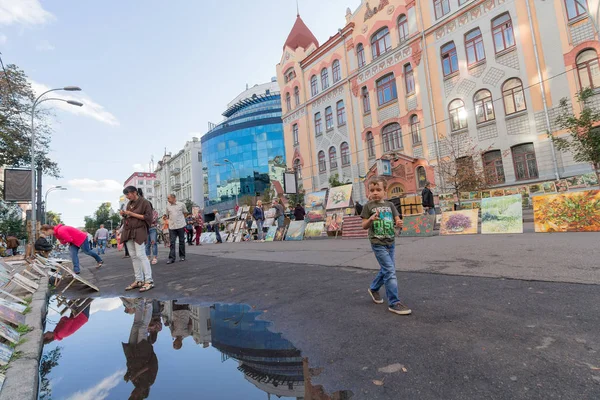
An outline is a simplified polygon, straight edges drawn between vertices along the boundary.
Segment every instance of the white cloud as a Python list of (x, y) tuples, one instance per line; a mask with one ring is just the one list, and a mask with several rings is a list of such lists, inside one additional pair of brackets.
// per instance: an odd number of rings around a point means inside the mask
[(44, 10), (39, 0), (0, 0), (0, 25), (10, 25), (14, 24), (33, 25), (44, 24), (55, 19), (54, 15), (49, 12)]
[(109, 298), (105, 299), (95, 299), (91, 305), (90, 314), (94, 314), (101, 311), (112, 311), (119, 308), (123, 305), (122, 301), (118, 298)]
[(124, 369), (117, 371), (113, 374), (105, 378), (94, 386), (90, 388), (85, 391), (79, 391), (68, 397), (68, 400), (102, 400), (106, 399), (109, 395), (111, 390), (117, 386), (121, 381), (125, 371)]
[(0, 34), (0, 45), (3, 45), (7, 43), (8, 39), (9, 38), (5, 35), (3, 34)]
[(193, 138), (194, 137), (198, 138), (199, 140), (204, 134), (204, 132), (191, 132), (190, 131), (189, 136)]
[(40, 51), (51, 51), (55, 50), (55, 47), (47, 40), (42, 40), (36, 47), (37, 50)]
[(77, 189), (83, 192), (114, 192), (122, 190), (122, 184), (114, 180), (95, 180), (87, 178), (81, 179), (73, 179), (68, 181), (69, 186)]
[(68, 198), (66, 201), (67, 203), (72, 204), (83, 204), (84, 202), (84, 200), (79, 198)]
[[(70, 92), (62, 91), (60, 94), (56, 93), (56, 97), (66, 100), (74, 100), (82, 102), (84, 104), (82, 107), (74, 106), (60, 101), (53, 102), (53, 107), (59, 108), (64, 111), (78, 115), (87, 116), (109, 125), (114, 126), (118, 126), (119, 122), (115, 116), (109, 112), (105, 110), (103, 106), (93, 101), (89, 96), (81, 95), (74, 96), (72, 93), (82, 93), (80, 92)], [(47, 85), (30, 80), (31, 85), (34, 93), (38, 95), (50, 89)]]

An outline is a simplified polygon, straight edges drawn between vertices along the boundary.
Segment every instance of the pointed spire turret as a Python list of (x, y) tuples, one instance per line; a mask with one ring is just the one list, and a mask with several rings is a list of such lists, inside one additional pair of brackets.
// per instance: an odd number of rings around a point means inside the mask
[(285, 51), (286, 46), (290, 47), (292, 50), (296, 50), (299, 47), (306, 49), (312, 44), (318, 47), (319, 45), (317, 39), (303, 21), (300, 16), (298, 11), (297, 19), (283, 47)]

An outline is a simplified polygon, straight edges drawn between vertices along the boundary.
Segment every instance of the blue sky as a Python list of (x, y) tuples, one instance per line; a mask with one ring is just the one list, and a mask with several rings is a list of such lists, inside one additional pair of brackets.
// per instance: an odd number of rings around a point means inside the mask
[[(0, 0), (0, 51), (5, 64), (15, 63), (28, 74), (36, 89), (74, 85), (80, 86), (84, 91), (78, 94), (64, 93), (63, 98), (74, 97), (86, 104), (82, 109), (56, 102), (43, 103), (56, 110), (51, 154), (62, 168), (62, 178), (57, 180), (45, 179), (44, 190), (53, 185), (67, 185), (68, 191), (56, 191), (49, 195), (49, 209), (61, 213), (66, 224), (77, 226), (83, 225), (83, 216), (91, 214), (101, 202), (109, 201), (116, 205), (124, 180), (136, 169), (147, 168), (152, 154), (156, 162), (166, 151), (178, 151), (193, 135), (200, 136), (206, 131), (208, 121), (218, 123), (227, 104), (249, 85), (267, 82), (275, 73), (275, 65), (280, 61), (283, 44), (295, 20), (296, 4), (294, 0), (179, 0), (170, 2), (154, 0), (121, 1), (33, 0)], [(300, 13), (321, 44), (345, 25), (345, 8), (356, 9), (360, 0), (300, 0)]]

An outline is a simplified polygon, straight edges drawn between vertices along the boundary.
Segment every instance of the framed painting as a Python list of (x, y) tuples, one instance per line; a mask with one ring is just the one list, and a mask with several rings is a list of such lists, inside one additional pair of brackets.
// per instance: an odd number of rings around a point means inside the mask
[(275, 235), (277, 231), (277, 227), (275, 226), (270, 226), (266, 234), (265, 240), (266, 242), (270, 242), (274, 241)]
[(264, 220), (263, 227), (264, 228), (269, 228), (273, 226), (274, 222), (274, 218), (267, 218)]
[(481, 193), (481, 197), (482, 199), (485, 198), (490, 198), (491, 196), (491, 191), (482, 191)]
[(319, 221), (321, 222), (313, 222), (306, 224), (306, 226), (304, 234), (305, 237), (320, 237), (325, 227), (325, 222), (323, 221)]
[(325, 219), (326, 213), (324, 209), (318, 209), (316, 210), (312, 210), (308, 211), (306, 215), (308, 222), (313, 222), (324, 221)]
[(581, 178), (586, 187), (589, 187), (598, 185), (598, 178), (596, 174), (592, 172), (593, 173), (588, 173), (581, 176)]
[(303, 221), (293, 221), (289, 224), (285, 238), (286, 241), (302, 241), (304, 236), (306, 225), (307, 224)]
[(326, 209), (346, 208), (350, 206), (353, 184), (348, 185), (340, 186), (332, 188), (330, 190)]
[(571, 177), (566, 179), (569, 189), (585, 188), (586, 186), (585, 182), (582, 175), (578, 176)]
[(522, 197), (519, 193), (514, 195), (506, 196), (499, 198), (482, 199), (482, 225), (481, 230), (482, 234), (496, 234), (523, 233), (523, 224)]
[(265, 211), (265, 219), (274, 218), (276, 214), (276, 209), (274, 208), (270, 208), (270, 209)]
[(557, 193), (558, 191), (559, 193), (568, 191), (568, 183), (565, 178), (554, 182), (556, 189)]
[(433, 224), (435, 220), (433, 215), (415, 215), (413, 216), (407, 216), (403, 218), (403, 226), (401, 234), (403, 236), (433, 236), (434, 234)]
[(4, 338), (13, 343), (17, 343), (19, 340), (20, 336), (18, 332), (7, 324), (3, 322), (0, 322), (0, 336), (4, 337)]
[(470, 192), (460, 192), (460, 200), (469, 200), (470, 198)]
[(0, 298), (0, 305), (11, 309), (17, 312), (22, 313), (26, 310), (26, 305), (21, 304), (12, 302), (8, 300)]
[(443, 235), (477, 234), (478, 230), (478, 210), (461, 210), (459, 211), (455, 211), (443, 213), (440, 228), (440, 234)]
[(500, 197), (504, 196), (504, 189), (495, 189), (491, 191), (491, 197)]
[(514, 195), (518, 193), (518, 188), (514, 187), (510, 187), (512, 188), (508, 188), (504, 189), (504, 192), (505, 196), (509, 196)]
[(7, 365), (10, 360), (14, 351), (11, 347), (3, 343), (0, 343), (0, 365)]
[(543, 186), (540, 184), (534, 184), (529, 186), (529, 190), (530, 194), (539, 194), (544, 192)]
[(554, 182), (545, 182), (542, 184), (543, 190), (544, 188), (544, 193), (555, 193), (557, 190)]
[(325, 201), (327, 193), (327, 190), (321, 190), (323, 191), (314, 192), (310, 193), (305, 196), (305, 211), (316, 209), (323, 209), (325, 206)]
[(17, 326), (25, 323), (25, 316), (22, 314), (10, 308), (0, 305), (0, 319)]
[(343, 214), (340, 212), (328, 212), (327, 214), (327, 218), (325, 224), (325, 226), (328, 232), (332, 232), (341, 231), (343, 222)]
[(283, 227), (277, 228), (276, 235), (275, 233), (274, 241), (283, 241), (285, 238), (287, 228), (284, 225)]
[(596, 232), (600, 231), (600, 190), (591, 190), (587, 191), (573, 192), (550, 195), (537, 196), (533, 198), (534, 222), (535, 232)]

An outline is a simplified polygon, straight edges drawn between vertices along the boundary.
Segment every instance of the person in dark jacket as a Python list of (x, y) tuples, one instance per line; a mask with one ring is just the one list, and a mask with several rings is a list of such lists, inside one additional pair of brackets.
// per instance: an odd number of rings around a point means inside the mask
[(36, 241), (34, 245), (35, 250), (37, 251), (46, 253), (51, 251), (53, 247), (48, 241), (47, 241), (45, 233), (41, 231), (40, 236)]
[(296, 204), (294, 211), (294, 217), (296, 221), (304, 221), (305, 216), (306, 214), (305, 210), (299, 202), (298, 204)]
[(431, 190), (430, 189), (430, 182), (426, 181), (425, 186), (422, 192), (422, 205), (424, 209), (425, 213), (429, 214), (430, 215), (435, 215), (435, 207), (434, 203), (433, 194)]
[(264, 238), (263, 225), (265, 217), (264, 211), (261, 200), (258, 200), (256, 205), (254, 208), (253, 213), (253, 217), (256, 222), (257, 226), (257, 240), (264, 242)]

